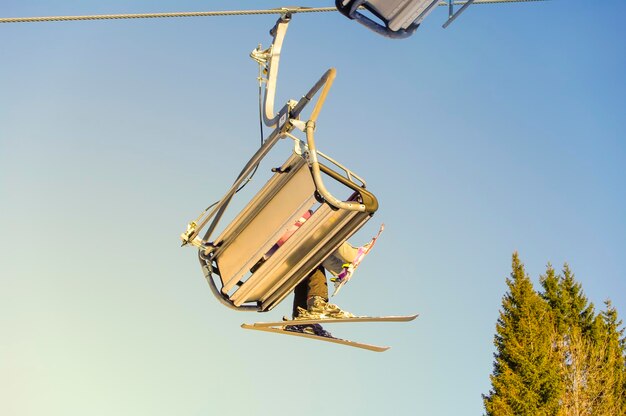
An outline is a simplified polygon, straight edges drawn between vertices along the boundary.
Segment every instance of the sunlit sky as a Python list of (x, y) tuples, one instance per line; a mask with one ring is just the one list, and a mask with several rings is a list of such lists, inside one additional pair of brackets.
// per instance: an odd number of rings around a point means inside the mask
[[(344, 415), (482, 415), (482, 395), (490, 389), (495, 325), (513, 252), (517, 251), (536, 285), (549, 261), (559, 270), (566, 261), (596, 307), (610, 297), (622, 318), (626, 315), (624, 260), (626, 244), (625, 99), (626, 50), (623, 1), (566, 0), (534, 3), (471, 6), (448, 30), (441, 29), (448, 10), (439, 7), (410, 39), (394, 41), (377, 36), (337, 13), (295, 15), (289, 28), (281, 62), (277, 102), (300, 98), (329, 66), (339, 71), (317, 125), (317, 146), (363, 176), (380, 201), (380, 210), (353, 242), (364, 243), (384, 221), (386, 230), (353, 279), (333, 301), (356, 315), (421, 314), (415, 322), (399, 324), (353, 324), (330, 328), (336, 336), (393, 347), (381, 354), (298, 338), (241, 330), (240, 323), (279, 319), (290, 311), (290, 298), (266, 315), (241, 313), (225, 308), (211, 295), (192, 248), (180, 248), (179, 235), (206, 205), (220, 198), (259, 143), (257, 66), (247, 55), (260, 43), (267, 47), (276, 16), (99, 21), (0, 25), (0, 414), (9, 416), (136, 415), (315, 415), (328, 412)], [(4, 0), (0, 5), (1, 17), (271, 8), (289, 5), (276, 0), (254, 1), (25, 1)], [(312, 0), (301, 5), (330, 7), (331, 1)], [(280, 145), (276, 159), (286, 159), (289, 149)], [(261, 165), (259, 180), (273, 166)]]

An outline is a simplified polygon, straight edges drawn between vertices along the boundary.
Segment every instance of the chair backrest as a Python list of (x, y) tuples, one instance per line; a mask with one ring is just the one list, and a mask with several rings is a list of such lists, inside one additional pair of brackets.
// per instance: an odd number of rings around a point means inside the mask
[[(217, 238), (213, 244), (217, 246), (211, 256), (222, 284), (221, 293), (237, 307), (254, 302), (263, 310), (270, 310), (292, 291), (297, 284), (301, 281), (366, 222), (373, 213), (334, 209), (327, 204), (320, 204), (316, 199), (316, 188), (306, 161), (299, 155), (293, 154)], [(277, 249), (275, 244), (308, 209), (316, 208), (310, 217)], [(358, 193), (347, 187), (346, 199), (356, 200), (360, 198)], [(269, 259), (264, 257), (274, 246), (274, 250)]]
[(284, 173), (276, 173), (228, 226), (214, 242), (219, 246), (215, 251), (213, 258), (217, 261), (224, 291), (228, 292), (242, 279), (248, 274), (250, 269), (267, 253), (286, 230), (315, 202), (314, 195), (315, 188), (306, 164), (302, 158), (293, 154), (280, 170), (288, 170)]

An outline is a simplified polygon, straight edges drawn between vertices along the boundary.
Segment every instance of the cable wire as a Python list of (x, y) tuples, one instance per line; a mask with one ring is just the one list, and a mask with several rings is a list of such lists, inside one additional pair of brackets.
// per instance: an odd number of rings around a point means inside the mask
[[(260, 147), (262, 147), (264, 142), (264, 135), (262, 119), (262, 86), (263, 80), (259, 76), (259, 87), (258, 91), (259, 101), (259, 118), (260, 140)], [(256, 165), (253, 171), (241, 186), (237, 189), (235, 193), (237, 193), (243, 189), (252, 179), (256, 173), (259, 168), (260, 162), (256, 164)]]
[[(173, 18), (190, 17), (207, 17), (230, 16), (256, 15), (308, 13), (314, 13), (335, 12), (338, 10), (334, 7), (321, 7), (317, 8), (309, 7), (285, 7), (281, 8), (252, 10), (209, 11), (203, 12), (180, 12), (158, 13), (128, 14), (83, 15), (79, 16), (60, 16), (26, 17), (0, 18), (0, 23), (25, 23), (46, 22), (69, 21), (106, 20), (139, 19)], [(472, 4), (493, 4), (535, 2), (550, 1), (548, 0), (475, 0)], [(449, 6), (448, 1), (440, 1), (437, 6)], [(454, 1), (452, 5), (464, 5), (467, 1)]]
[[(259, 118), (260, 140), (260, 146), (262, 147), (264, 140), (264, 135), (262, 119), (262, 79), (259, 75), (259, 88), (258, 92), (259, 98)], [(235, 194), (242, 190), (252, 179), (256, 173), (260, 164), (260, 161), (255, 167), (253, 171), (250, 175), (244, 182), (235, 192)], [(206, 208), (198, 217), (195, 221), (196, 223), (199, 222), (202, 217), (207, 212), (214, 206), (221, 202), (221, 199), (213, 203)]]
[(326, 12), (336, 11), (336, 7), (319, 8), (295, 7), (286, 7), (286, 8), (251, 10), (214, 11), (200, 12), (180, 12), (158, 13), (128, 14), (85, 15), (81, 16), (58, 16), (36, 17), (8, 18), (0, 18), (0, 23), (16, 23), (39, 22), (64, 21), (99, 20), (130, 19), (170, 18), (185, 17), (206, 17), (229, 16), (258, 15), (274, 14)]

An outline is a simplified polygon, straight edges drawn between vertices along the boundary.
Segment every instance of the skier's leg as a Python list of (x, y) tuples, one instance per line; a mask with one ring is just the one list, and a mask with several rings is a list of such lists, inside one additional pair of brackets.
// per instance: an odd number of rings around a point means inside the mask
[(325, 269), (335, 276), (338, 276), (343, 270), (345, 265), (352, 263), (356, 259), (358, 252), (358, 248), (353, 247), (352, 245), (345, 241), (341, 246), (330, 255), (322, 264)]
[[(310, 318), (307, 311), (308, 307), (308, 300), (319, 298), (328, 299), (328, 293), (326, 277), (322, 266), (318, 266), (313, 272), (297, 285), (294, 291), (294, 297), (292, 315), (293, 319), (306, 316)], [(286, 330), (313, 334), (319, 336), (332, 337), (332, 335), (319, 324), (310, 324), (308, 325), (292, 325), (285, 327)]]
[(319, 266), (302, 281), (298, 284), (294, 290), (294, 297), (292, 313), (293, 319), (299, 315), (298, 307), (306, 311), (308, 307), (307, 300), (315, 296), (318, 296), (328, 301), (328, 291), (326, 278), (323, 267)]
[(302, 281), (298, 284), (294, 290), (294, 294), (292, 314), (292, 318), (294, 319), (298, 316), (299, 312), (298, 313), (299, 308), (306, 309), (307, 307), (307, 298), (308, 284), (309, 276)]
[[(294, 319), (315, 319), (338, 318), (354, 317), (354, 315), (341, 309), (335, 305), (328, 303), (328, 291), (326, 279), (323, 267), (320, 266), (309, 275), (294, 291), (294, 300), (293, 315)], [(302, 295), (303, 291), (302, 286), (306, 289), (306, 299)], [(305, 305), (301, 306), (304, 299)]]
[(327, 301), (328, 299), (328, 289), (327, 282), (324, 269), (322, 266), (318, 266), (311, 274), (308, 278), (307, 293), (307, 301), (312, 298), (317, 296)]
[(343, 260), (344, 263), (352, 263), (356, 259), (358, 252), (358, 248), (353, 247), (350, 243), (345, 242), (336, 250), (335, 255)]
[(306, 308), (298, 309), (298, 319), (312, 319), (339, 318), (354, 317), (351, 313), (342, 310), (334, 304), (328, 303), (328, 290), (327, 283), (323, 267), (320, 266), (311, 274), (308, 280), (307, 304)]

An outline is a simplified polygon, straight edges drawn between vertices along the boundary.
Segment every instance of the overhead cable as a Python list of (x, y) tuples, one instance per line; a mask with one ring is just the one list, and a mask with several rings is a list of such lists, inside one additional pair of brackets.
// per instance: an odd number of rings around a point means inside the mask
[(297, 13), (327, 12), (336, 11), (336, 7), (318, 8), (299, 8), (290, 8), (251, 10), (214, 11), (200, 12), (181, 12), (159, 13), (129, 14), (86, 15), (80, 16), (59, 16), (37, 17), (11, 18), (0, 18), (0, 23), (48, 22), (53, 21), (101, 20), (124, 19), (140, 19), (163, 18), (190, 17), (206, 17), (229, 16), (255, 15)]
[[(206, 17), (229, 16), (258, 15), (281, 14), (337, 12), (336, 7), (321, 7), (317, 8), (309, 7), (286, 7), (271, 9), (249, 10), (213, 11), (199, 12), (181, 12), (159, 13), (127, 14), (83, 15), (77, 16), (60, 16), (26, 17), (0, 18), (0, 23), (25, 23), (44, 22), (67, 21), (104, 20), (139, 19), (171, 18), (190, 17)], [(472, 4), (520, 3), (525, 2), (530, 2), (549, 1), (547, 0), (475, 0)], [(448, 1), (440, 1), (437, 6), (449, 6)], [(453, 5), (464, 5), (467, 1), (454, 1)]]

